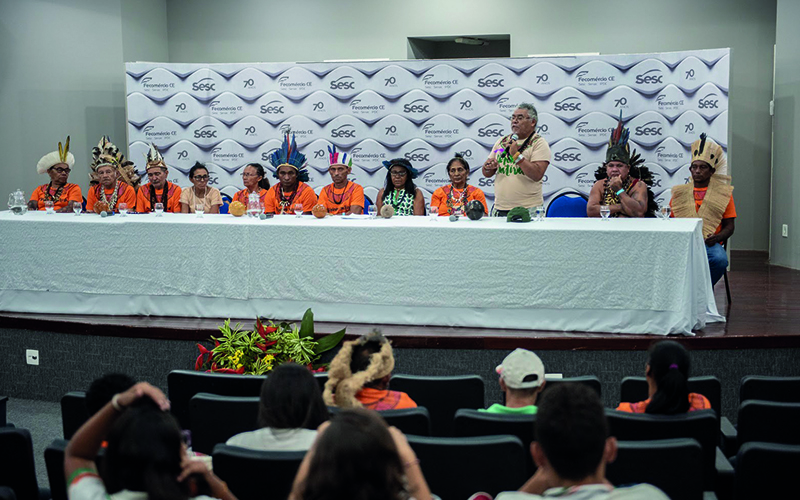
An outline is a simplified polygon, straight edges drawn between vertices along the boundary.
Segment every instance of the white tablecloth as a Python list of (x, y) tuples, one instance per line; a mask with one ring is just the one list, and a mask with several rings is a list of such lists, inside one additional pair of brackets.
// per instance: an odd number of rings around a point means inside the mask
[(30, 213), (21, 216), (0, 212), (0, 311), (80, 314), (133, 315), (299, 319), (309, 306), (320, 321), (660, 334), (689, 333), (713, 321), (721, 321), (714, 300), (699, 219), (653, 220), (550, 219), (525, 224), (507, 223), (504, 219), (486, 218), (479, 221), (402, 217), (372, 220), (280, 216), (263, 221), (226, 215), (193, 216), (181, 214), (112, 216)]

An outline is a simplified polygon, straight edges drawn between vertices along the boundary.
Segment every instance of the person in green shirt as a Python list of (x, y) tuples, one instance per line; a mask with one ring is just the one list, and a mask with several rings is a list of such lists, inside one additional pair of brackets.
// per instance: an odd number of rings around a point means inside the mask
[(484, 411), (497, 414), (537, 414), (536, 400), (545, 386), (545, 371), (543, 363), (535, 353), (518, 347), (506, 357), (496, 370), (500, 377), (499, 382), (501, 390), (505, 393), (505, 405), (494, 404)]

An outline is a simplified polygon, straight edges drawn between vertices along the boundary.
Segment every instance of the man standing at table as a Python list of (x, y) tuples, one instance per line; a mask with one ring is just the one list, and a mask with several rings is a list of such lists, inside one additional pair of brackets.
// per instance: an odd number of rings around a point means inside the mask
[(272, 175), (280, 181), (269, 190), (265, 200), (265, 213), (272, 214), (295, 214), (295, 205), (301, 204), (303, 213), (309, 213), (317, 203), (317, 197), (312, 188), (305, 183), (309, 180), (308, 173), (304, 166), (307, 157), (298, 151), (294, 135), (290, 142), (288, 132), (281, 147), (270, 156), (269, 160), (277, 171)]
[(336, 215), (362, 214), (365, 202), (363, 187), (353, 182), (348, 180), (352, 165), (352, 159), (348, 154), (336, 151), (335, 146), (328, 148), (330, 165), (329, 172), (333, 183), (326, 186), (321, 190), (317, 203), (324, 205), (329, 214)]
[(521, 103), (514, 111), (511, 117), (511, 134), (502, 138), (497, 141), (482, 168), (483, 175), (488, 178), (496, 175), (495, 186), (495, 205), (492, 215), (505, 217), (512, 208), (519, 207), (529, 208), (543, 205), (542, 180), (550, 161), (551, 152), (548, 144), (536, 131), (538, 115), (533, 104)]
[(596, 181), (591, 190), (587, 206), (587, 217), (601, 217), (600, 206), (609, 206), (610, 217), (654, 217), (657, 208), (653, 195), (648, 186), (652, 184), (652, 176), (648, 168), (641, 165), (645, 162), (635, 150), (631, 153), (629, 141), (629, 129), (623, 127), (621, 116), (616, 127), (612, 132), (607, 150), (605, 163), (595, 172)]
[(168, 168), (162, 156), (155, 145), (151, 143), (147, 156), (147, 162), (146, 171), (149, 182), (140, 188), (137, 195), (136, 211), (140, 213), (148, 213), (152, 211), (156, 203), (162, 203), (165, 212), (181, 213), (180, 204), (181, 188), (175, 184), (167, 181)]
[(64, 146), (59, 142), (57, 151), (50, 152), (41, 158), (37, 164), (37, 174), (47, 173), (50, 178), (50, 183), (39, 186), (34, 190), (28, 203), (28, 209), (33, 210), (44, 210), (46, 201), (52, 201), (54, 205), (54, 210), (60, 212), (72, 212), (74, 202), (83, 202), (81, 190), (78, 185), (68, 183), (68, 177), (75, 160), (73, 155), (69, 150), (70, 139), (68, 135)]
[(703, 133), (691, 146), (692, 160), (690, 170), (692, 181), (685, 185), (673, 186), (671, 204), (673, 217), (688, 218), (701, 218), (703, 222), (703, 230), (710, 270), (712, 286), (721, 278), (728, 264), (727, 253), (721, 244), (734, 234), (736, 213), (732, 192), (731, 177), (727, 175), (727, 164), (723, 148)]
[[(123, 154), (104, 135), (97, 147), (93, 148), (93, 158), (90, 175), (91, 180), (97, 182), (89, 188), (87, 195), (87, 210), (94, 211), (96, 203), (101, 202), (107, 205), (106, 211), (117, 212), (120, 204), (124, 203), (132, 212), (135, 208), (136, 202), (136, 193), (134, 186), (138, 184), (139, 178), (134, 169), (132, 161), (126, 161)], [(131, 185), (120, 179), (126, 179), (134, 185)]]

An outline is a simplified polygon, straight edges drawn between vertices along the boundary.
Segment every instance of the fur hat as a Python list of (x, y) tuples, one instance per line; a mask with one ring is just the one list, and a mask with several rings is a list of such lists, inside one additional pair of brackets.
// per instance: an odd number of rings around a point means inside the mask
[[(391, 374), (394, 367), (394, 359), (390, 342), (379, 331), (374, 331), (353, 341), (344, 342), (341, 349), (330, 364), (327, 381), (324, 388), (323, 398), (327, 406), (336, 406), (344, 408), (360, 407), (364, 406), (355, 398), (357, 392), (366, 384)], [(367, 368), (361, 372), (352, 373), (350, 367), (354, 350), (370, 342), (377, 342), (381, 344), (381, 349), (371, 355), (370, 362)]]
[(706, 134), (702, 133), (699, 139), (693, 142), (691, 146), (691, 161), (701, 160), (705, 162), (715, 169), (715, 175), (727, 175), (727, 163), (724, 151), (721, 146), (716, 143), (713, 139), (708, 138)]
[(69, 152), (70, 138), (69, 135), (63, 147), (61, 142), (58, 143), (58, 151), (51, 152), (43, 156), (37, 163), (37, 174), (45, 174), (50, 168), (58, 164), (63, 163), (67, 165), (70, 169), (74, 166), (75, 160), (73, 154)]

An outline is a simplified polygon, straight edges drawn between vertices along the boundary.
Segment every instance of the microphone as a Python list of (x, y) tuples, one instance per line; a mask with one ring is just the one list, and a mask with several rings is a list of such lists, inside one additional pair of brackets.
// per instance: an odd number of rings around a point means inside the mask
[[(497, 156), (500, 156), (504, 154), (507, 154), (507, 148), (500, 148)], [(511, 140), (516, 141), (517, 141), (519, 137), (518, 136), (516, 133), (513, 133), (510, 137)]]

